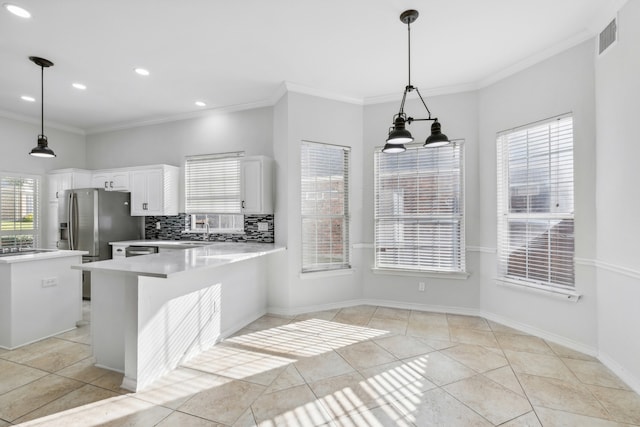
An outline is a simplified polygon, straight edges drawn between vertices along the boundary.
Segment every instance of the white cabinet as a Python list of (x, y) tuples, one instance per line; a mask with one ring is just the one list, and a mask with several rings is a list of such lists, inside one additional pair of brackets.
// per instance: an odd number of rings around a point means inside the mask
[(68, 189), (87, 188), (91, 187), (91, 172), (86, 170), (76, 169), (62, 169), (49, 172), (47, 179), (47, 189), (48, 199), (53, 201), (61, 197), (63, 192)]
[(129, 170), (102, 170), (98, 171), (94, 171), (91, 178), (92, 187), (97, 188), (102, 188), (107, 191), (129, 191), (130, 174)]
[(178, 199), (179, 167), (164, 165), (158, 165), (150, 167), (131, 171), (131, 216), (138, 216), (169, 215), (178, 215)]
[(273, 196), (272, 192), (273, 188), (273, 160), (265, 156), (252, 156), (241, 159), (241, 206), (243, 214), (273, 214)]

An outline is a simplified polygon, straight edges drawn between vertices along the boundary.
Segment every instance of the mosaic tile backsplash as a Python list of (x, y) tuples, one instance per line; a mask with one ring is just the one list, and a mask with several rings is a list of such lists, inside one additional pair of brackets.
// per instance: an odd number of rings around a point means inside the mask
[[(175, 216), (149, 216), (145, 217), (145, 238), (157, 240), (204, 240), (204, 233), (184, 233), (184, 231), (190, 229), (190, 223), (191, 217), (189, 214), (181, 213)], [(231, 242), (274, 243), (274, 215), (244, 215), (244, 226), (245, 234), (222, 234), (210, 233), (208, 241)], [(258, 222), (264, 222), (268, 223), (268, 231), (258, 231)], [(156, 224), (159, 220), (162, 229), (156, 230)]]

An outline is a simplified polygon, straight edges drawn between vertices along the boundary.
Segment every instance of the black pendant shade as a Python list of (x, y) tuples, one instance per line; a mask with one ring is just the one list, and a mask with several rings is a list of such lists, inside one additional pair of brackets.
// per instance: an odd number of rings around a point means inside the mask
[(45, 67), (49, 67), (55, 65), (50, 61), (41, 57), (30, 56), (29, 59), (37, 65), (41, 67), (41, 134), (38, 135), (38, 139), (37, 146), (32, 149), (29, 154), (36, 157), (41, 157), (50, 158), (57, 157), (53, 150), (49, 148), (47, 138), (44, 134), (44, 90), (43, 75)]
[[(425, 141), (424, 147), (435, 147), (444, 145), (449, 143), (447, 136), (441, 132), (441, 126), (437, 118), (432, 118), (431, 113), (417, 87), (411, 85), (411, 49), (410, 24), (416, 21), (419, 15), (418, 11), (414, 10), (406, 10), (400, 16), (400, 21), (407, 25), (408, 33), (408, 83), (405, 88), (399, 112), (394, 117), (394, 123), (389, 132), (386, 144), (382, 151), (386, 153), (401, 152), (406, 150), (403, 144), (409, 143), (414, 140), (410, 132), (406, 129), (406, 125), (410, 124), (414, 121), (433, 121), (431, 128), (431, 134)], [(404, 109), (407, 93), (415, 91), (427, 112), (427, 117), (416, 119), (405, 114)], [(393, 146), (397, 146), (394, 150)]]

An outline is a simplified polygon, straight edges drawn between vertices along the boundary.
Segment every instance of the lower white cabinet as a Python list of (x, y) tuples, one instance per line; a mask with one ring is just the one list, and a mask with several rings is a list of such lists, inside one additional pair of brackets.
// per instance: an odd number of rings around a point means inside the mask
[(265, 156), (249, 156), (241, 159), (241, 208), (242, 214), (273, 214), (273, 160)]
[(131, 216), (137, 216), (170, 215), (178, 215), (178, 200), (179, 168), (167, 165), (159, 165), (144, 169), (140, 169), (131, 171), (130, 179), (131, 199)]

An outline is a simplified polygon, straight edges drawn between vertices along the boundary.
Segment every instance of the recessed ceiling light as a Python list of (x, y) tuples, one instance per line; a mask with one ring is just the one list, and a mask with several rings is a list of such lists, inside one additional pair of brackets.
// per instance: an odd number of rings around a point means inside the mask
[(21, 99), (25, 101), (31, 102), (35, 102), (35, 98), (34, 98), (30, 96), (24, 95), (20, 97), (22, 98)]
[(81, 83), (73, 83), (72, 86), (77, 89), (82, 90), (86, 90), (87, 86)]
[(196, 100), (195, 105), (201, 107), (205, 107), (206, 105), (206, 103), (202, 101), (197, 101)]
[(143, 68), (135, 68), (135, 72), (140, 75), (144, 76), (148, 76), (150, 74), (149, 71)]
[(11, 13), (22, 18), (30, 18), (31, 16), (30, 12), (23, 8), (13, 4), (7, 3), (6, 3), (2, 5)]

